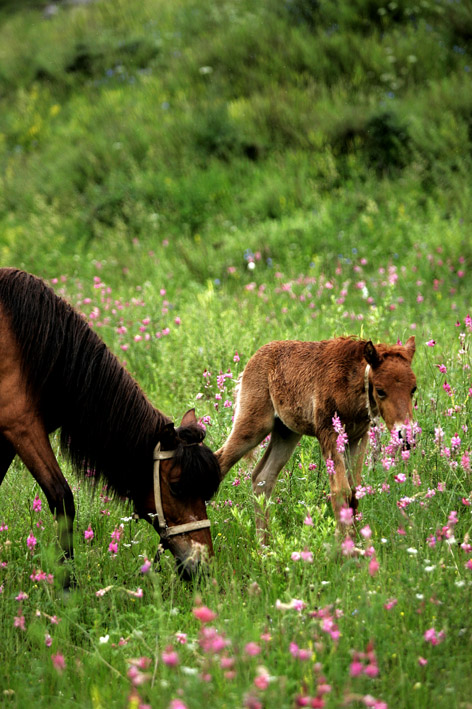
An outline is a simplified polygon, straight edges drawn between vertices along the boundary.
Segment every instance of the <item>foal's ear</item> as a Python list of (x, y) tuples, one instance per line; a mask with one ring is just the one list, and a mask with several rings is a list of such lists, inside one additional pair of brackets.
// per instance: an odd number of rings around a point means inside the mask
[(195, 415), (195, 410), (196, 409), (192, 408), (185, 413), (180, 424), (181, 427), (188, 426), (188, 425), (197, 423), (196, 414)]
[(416, 347), (415, 346), (415, 336), (413, 335), (409, 337), (404, 346), (404, 348), (406, 352), (407, 357), (411, 363), (412, 360), (415, 352)]
[(370, 340), (365, 343), (364, 350), (364, 357), (368, 364), (370, 364), (372, 368), (376, 368), (380, 363), (380, 358), (375, 347)]

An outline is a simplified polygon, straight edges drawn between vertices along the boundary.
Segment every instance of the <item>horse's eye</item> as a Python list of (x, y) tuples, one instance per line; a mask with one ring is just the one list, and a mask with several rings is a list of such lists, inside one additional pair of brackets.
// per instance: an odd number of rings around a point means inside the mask
[(386, 397), (387, 396), (385, 391), (377, 388), (376, 391), (379, 398), (382, 399)]

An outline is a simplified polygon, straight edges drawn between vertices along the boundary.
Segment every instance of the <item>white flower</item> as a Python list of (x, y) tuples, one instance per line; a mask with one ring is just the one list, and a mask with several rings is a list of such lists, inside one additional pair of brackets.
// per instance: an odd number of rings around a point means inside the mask
[(408, 554), (415, 555), (419, 552), (418, 551), (416, 548), (410, 547), (406, 550)]
[(436, 565), (428, 565), (430, 566), (425, 566), (424, 571), (428, 573), (432, 572), (436, 567)]
[(99, 638), (99, 642), (100, 644), (104, 644), (108, 643), (109, 639), (109, 634), (102, 636)]

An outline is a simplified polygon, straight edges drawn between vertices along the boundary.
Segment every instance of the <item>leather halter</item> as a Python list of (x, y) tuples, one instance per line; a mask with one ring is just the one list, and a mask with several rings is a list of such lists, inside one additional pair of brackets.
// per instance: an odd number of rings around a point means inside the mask
[(188, 532), (210, 527), (211, 523), (209, 519), (196, 521), (168, 527), (166, 522), (162, 503), (160, 477), (160, 460), (172, 459), (176, 454), (177, 450), (165, 451), (160, 451), (160, 441), (154, 449), (153, 457), (154, 497), (159, 529), (159, 535), (164, 539), (176, 535), (183, 534)]
[(377, 417), (373, 413), (370, 402), (369, 387), (369, 375), (371, 368), (370, 364), (367, 364), (364, 375), (364, 383), (366, 398), (366, 406), (369, 418), (370, 424), (373, 425), (377, 425)]

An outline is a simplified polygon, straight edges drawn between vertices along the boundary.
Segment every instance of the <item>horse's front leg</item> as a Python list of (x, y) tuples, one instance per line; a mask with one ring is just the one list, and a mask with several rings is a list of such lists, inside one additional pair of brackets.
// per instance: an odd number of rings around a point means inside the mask
[(73, 522), (75, 515), (75, 508), (72, 492), (58, 464), (51, 446), (47, 432), (41, 420), (35, 417), (28, 417), (28, 421), (9, 426), (4, 430), (3, 434), (8, 443), (14, 448), (45, 494), (49, 506), (58, 523), (58, 536), (60, 546), (65, 558), (73, 558)]

